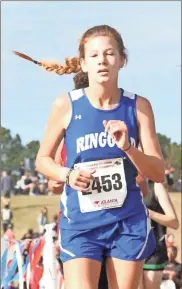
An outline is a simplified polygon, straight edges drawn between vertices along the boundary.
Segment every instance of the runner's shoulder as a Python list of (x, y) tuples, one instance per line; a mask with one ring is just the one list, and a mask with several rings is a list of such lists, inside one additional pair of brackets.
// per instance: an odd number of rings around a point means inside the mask
[(53, 105), (60, 108), (64, 107), (70, 103), (69, 96), (67, 92), (66, 92), (62, 94), (56, 97), (57, 98), (53, 101)]
[(151, 107), (151, 104), (149, 100), (145, 97), (138, 95), (137, 96), (137, 104), (138, 106), (147, 107)]

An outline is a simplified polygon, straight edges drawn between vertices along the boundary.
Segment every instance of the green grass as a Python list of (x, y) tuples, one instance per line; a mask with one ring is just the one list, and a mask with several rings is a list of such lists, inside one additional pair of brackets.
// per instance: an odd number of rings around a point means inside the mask
[(31, 196), (13, 196), (11, 199), (11, 207), (13, 212), (14, 218), (13, 217), (14, 229), (16, 239), (20, 239), (27, 231), (28, 228), (32, 228), (36, 230), (38, 230), (37, 222), (37, 218), (42, 208), (45, 206), (48, 208), (48, 214), (49, 222), (52, 222), (53, 216), (55, 214), (59, 212), (59, 208), (60, 198), (59, 196), (35, 196), (37, 197)]

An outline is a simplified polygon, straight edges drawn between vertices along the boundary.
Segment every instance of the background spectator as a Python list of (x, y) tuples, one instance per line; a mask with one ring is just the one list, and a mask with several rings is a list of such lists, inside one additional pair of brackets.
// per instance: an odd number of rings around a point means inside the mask
[(10, 198), (13, 187), (13, 184), (12, 179), (8, 172), (7, 171), (3, 171), (2, 173), (1, 180), (0, 190), (1, 190), (2, 201), (5, 203), (7, 199), (9, 199)]
[(48, 223), (48, 211), (47, 207), (43, 207), (37, 219), (38, 224), (39, 228), (40, 235), (41, 234), (44, 232), (44, 231), (46, 223), (47, 225)]
[(19, 168), (20, 176), (23, 176), (25, 173), (25, 168), (24, 161), (20, 161), (20, 167)]
[(176, 183), (176, 188), (177, 192), (182, 192), (182, 185), (181, 178), (179, 178)]
[(178, 263), (176, 260), (177, 254), (178, 252), (177, 247), (173, 246), (169, 246), (167, 250), (168, 254), (168, 263), (165, 268), (163, 272), (163, 280), (169, 280), (167, 279), (173, 280), (176, 286), (176, 289), (180, 289), (182, 285), (182, 264)]
[(39, 235), (39, 234), (35, 232), (34, 231), (32, 228), (29, 228), (27, 232), (28, 233), (25, 233), (21, 239), (21, 240), (28, 239), (34, 239), (40, 236)]
[(2, 208), (1, 216), (3, 228), (4, 234), (7, 230), (9, 225), (13, 224), (12, 223), (13, 214), (11, 208), (10, 210), (10, 205), (8, 202), (6, 205), (5, 203), (3, 210)]
[(172, 191), (172, 187), (174, 183), (174, 174), (175, 170), (171, 165), (171, 164), (167, 162), (166, 169), (165, 168), (165, 173), (167, 184), (167, 188), (170, 193)]

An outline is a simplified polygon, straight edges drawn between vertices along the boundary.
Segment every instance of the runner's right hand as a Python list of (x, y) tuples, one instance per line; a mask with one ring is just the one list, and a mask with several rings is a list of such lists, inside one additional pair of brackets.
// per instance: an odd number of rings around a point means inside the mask
[(89, 188), (91, 180), (95, 179), (94, 178), (93, 174), (97, 171), (95, 170), (93, 170), (87, 171), (79, 169), (74, 169), (76, 170), (72, 170), (69, 177), (69, 186), (76, 190), (77, 191), (86, 192), (90, 190), (90, 188)]

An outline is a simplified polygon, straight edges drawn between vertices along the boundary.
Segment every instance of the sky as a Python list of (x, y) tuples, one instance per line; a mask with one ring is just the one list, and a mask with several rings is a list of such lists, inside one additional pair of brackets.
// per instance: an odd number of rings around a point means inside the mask
[(20, 1), (1, 1), (1, 103), (1, 125), (11, 130), (12, 135), (19, 134), (24, 145), (33, 140), (41, 140), (43, 135), (53, 101), (58, 96), (65, 92), (70, 91), (73, 87), (73, 74), (61, 76), (46, 72), (41, 68), (12, 54), (13, 49), (27, 54), (37, 60), (56, 60), (63, 64), (65, 57), (72, 57), (77, 55), (79, 40), (85, 31), (95, 25), (107, 24), (117, 29), (121, 34), (128, 51), (129, 61), (126, 67), (121, 70), (119, 77), (119, 86), (128, 91), (136, 93), (145, 97), (151, 102), (154, 112), (157, 132), (164, 134), (174, 142), (181, 143), (181, 15), (180, 2), (176, 1), (143, 1), (98, 1), (92, 2), (80, 1), (46, 1)]

